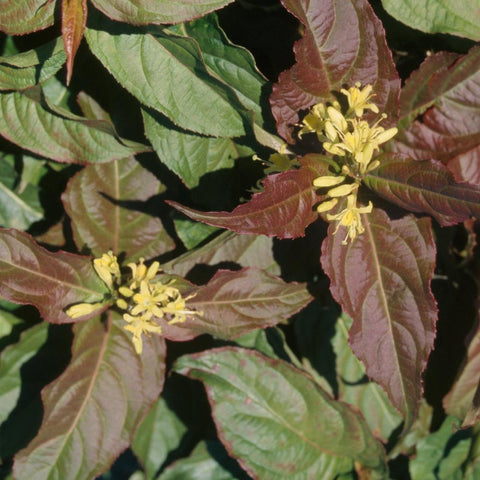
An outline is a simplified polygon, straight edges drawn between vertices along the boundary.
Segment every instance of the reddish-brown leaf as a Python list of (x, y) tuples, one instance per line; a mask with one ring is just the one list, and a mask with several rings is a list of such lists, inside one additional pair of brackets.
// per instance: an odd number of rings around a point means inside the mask
[(115, 459), (132, 441), (136, 429), (155, 402), (163, 387), (165, 368), (165, 341), (156, 335), (145, 339), (141, 356), (136, 354), (130, 339), (131, 335), (122, 328), (122, 320), (110, 313), (106, 323), (97, 318), (74, 325), (75, 336), (71, 362), (63, 374), (42, 391), (44, 410), (43, 422), (37, 435), (30, 444), (16, 455), (14, 469), (16, 478), (35, 480), (50, 478), (66, 479), (81, 478), (93, 478), (107, 470)]
[(111, 249), (115, 254), (125, 254), (125, 260), (131, 261), (143, 256), (148, 259), (165, 253), (174, 247), (174, 243), (166, 232), (160, 219), (145, 212), (147, 203), (150, 198), (164, 191), (163, 185), (132, 157), (105, 164), (88, 166), (71, 179), (65, 192), (62, 196), (66, 212), (72, 220), (72, 226), (75, 242), (80, 250), (86, 247), (97, 257)]
[(472, 185), (456, 183), (448, 169), (439, 162), (433, 161), (419, 161), (393, 154), (382, 155), (381, 165), (364, 179), (366, 185), (384, 198), (410, 211), (426, 213), (433, 216), (442, 226), (453, 225), (474, 216), (480, 219), (480, 187)]
[(68, 323), (74, 321), (64, 313), (64, 309), (73, 304), (83, 302), (93, 303), (99, 302), (107, 291), (107, 287), (96, 273), (89, 257), (76, 255), (61, 251), (52, 253), (39, 246), (28, 234), (18, 231), (0, 229), (0, 295), (4, 298), (15, 303), (34, 305), (40, 312), (45, 321), (56, 323)]
[(319, 217), (313, 207), (322, 199), (316, 193), (313, 182), (316, 177), (327, 174), (328, 164), (322, 160), (323, 156), (311, 154), (300, 160), (301, 168), (268, 176), (263, 182), (264, 190), (253, 195), (249, 202), (238, 206), (231, 212), (202, 212), (186, 207), (175, 202), (166, 202), (192, 219), (214, 226), (229, 229), (241, 234), (263, 234), (271, 237), (286, 238), (294, 238), (304, 236), (306, 227)]
[(418, 160), (436, 159), (446, 164), (456, 173), (457, 180), (478, 183), (480, 176), (480, 47), (475, 47), (466, 55), (461, 57), (456, 54), (441, 52), (427, 58), (421, 66), (407, 81), (400, 98), (400, 131), (390, 144), (393, 150)]
[(56, 0), (0, 0), (0, 30), (11, 35), (20, 35), (29, 33), (43, 29), (53, 24), (54, 20), (54, 13)]
[(327, 237), (322, 247), (322, 265), (331, 280), (331, 292), (344, 311), (354, 319), (349, 336), (352, 349), (356, 355), (365, 365), (368, 376), (382, 386), (389, 396), (393, 404), (404, 416), (406, 430), (415, 418), (418, 402), (422, 393), (422, 373), (433, 345), (437, 312), (436, 303), (430, 289), (435, 262), (435, 246), (429, 218), (415, 219), (412, 215), (392, 222), (381, 209), (374, 209), (371, 214), (362, 215), (365, 232), (348, 245), (342, 245), (343, 232)]
[(74, 59), (81, 41), (83, 37), (87, 18), (87, 0), (62, 0), (62, 34), (65, 51), (67, 55), (67, 76), (66, 83), (69, 84), (72, 76)]
[(204, 333), (208, 333), (222, 339), (233, 339), (256, 328), (267, 328), (287, 319), (307, 305), (313, 298), (309, 293), (305, 284), (292, 282), (287, 284), (282, 279), (255, 268), (245, 268), (239, 271), (219, 270), (207, 285), (199, 287), (195, 290), (195, 296), (187, 302), (187, 307), (203, 313), (199, 316), (189, 316), (185, 323), (170, 325), (162, 323), (162, 334), (172, 340), (187, 340)]
[(291, 127), (299, 121), (299, 111), (310, 107), (315, 103), (333, 100), (332, 91), (339, 91), (342, 87), (351, 86), (356, 82), (373, 85), (376, 103), (382, 111), (395, 118), (397, 113), (397, 106), (400, 84), (390, 51), (387, 46), (383, 27), (366, 0), (282, 0), (283, 5), (305, 25), (304, 37), (295, 44), (296, 64), (289, 70), (282, 73), (273, 89), (271, 98), (272, 110), (277, 122), (278, 131), (287, 141), (292, 142)]

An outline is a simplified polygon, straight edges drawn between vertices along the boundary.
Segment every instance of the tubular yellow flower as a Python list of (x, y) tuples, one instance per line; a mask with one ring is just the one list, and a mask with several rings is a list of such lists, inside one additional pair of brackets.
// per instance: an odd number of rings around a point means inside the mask
[(65, 313), (73, 319), (79, 318), (90, 314), (103, 307), (105, 303), (92, 303), (94, 304), (86, 303), (80, 303), (72, 306), (67, 309)]
[(132, 341), (137, 354), (141, 354), (143, 350), (142, 334), (149, 336), (150, 333), (160, 334), (162, 330), (160, 326), (151, 319), (144, 316), (134, 316), (127, 314), (123, 315), (124, 320), (128, 322), (128, 325), (124, 326), (124, 329), (133, 333)]
[(359, 185), (356, 183), (352, 183), (350, 184), (346, 184), (335, 187), (331, 189), (327, 192), (327, 196), (332, 197), (342, 197), (351, 194), (353, 191), (358, 189)]
[(319, 188), (324, 187), (328, 187), (337, 185), (341, 183), (345, 180), (346, 176), (321, 176), (323, 177), (318, 177), (314, 179), (313, 184), (314, 186)]
[(365, 231), (362, 223), (360, 214), (369, 213), (373, 210), (373, 206), (371, 202), (365, 207), (356, 207), (357, 198), (355, 193), (347, 197), (347, 207), (337, 214), (327, 214), (327, 219), (330, 221), (337, 221), (338, 223), (334, 233), (335, 235), (338, 231), (340, 226), (344, 226), (347, 227), (347, 234), (342, 242), (343, 246), (347, 244), (347, 239), (354, 240), (358, 234), (361, 234)]
[(145, 280), (149, 281), (153, 279), (157, 274), (160, 270), (160, 265), (158, 261), (153, 262), (148, 269), (144, 263), (144, 258), (140, 258), (138, 264), (133, 263), (129, 263), (127, 266), (131, 269), (132, 273), (132, 280), (129, 287), (132, 290), (139, 289), (141, 282)]
[(354, 112), (357, 117), (363, 116), (364, 110), (370, 110), (375, 113), (379, 113), (378, 107), (373, 103), (368, 103), (369, 99), (373, 97), (372, 90), (372, 85), (368, 84), (362, 89), (360, 89), (361, 85), (360, 82), (356, 82), (354, 87), (352, 87), (347, 90), (342, 88), (341, 91), (347, 98), (349, 106), (349, 111)]
[(136, 305), (132, 308), (132, 315), (137, 315), (141, 314), (148, 319), (154, 316), (162, 318), (164, 314), (162, 307), (162, 304), (168, 301), (168, 295), (165, 288), (161, 288), (161, 284), (158, 286), (150, 284), (147, 280), (143, 280), (140, 284), (140, 292), (133, 296), (133, 300)]
[(338, 203), (338, 199), (337, 198), (333, 198), (331, 199), (323, 202), (318, 205), (316, 209), (318, 213), (321, 213), (326, 212), (330, 210)]
[(112, 288), (114, 279), (118, 279), (120, 276), (120, 270), (117, 258), (111, 250), (107, 253), (102, 255), (102, 257), (94, 259), (93, 264), (96, 271), (99, 276), (109, 288)]

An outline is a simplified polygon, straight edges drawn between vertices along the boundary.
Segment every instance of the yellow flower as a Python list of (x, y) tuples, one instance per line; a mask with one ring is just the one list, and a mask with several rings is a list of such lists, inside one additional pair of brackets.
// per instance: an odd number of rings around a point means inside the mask
[(132, 315), (137, 315), (141, 314), (146, 318), (150, 318), (154, 316), (161, 318), (163, 317), (164, 313), (162, 308), (164, 303), (168, 302), (169, 299), (167, 287), (161, 284), (152, 284), (146, 280), (140, 282), (140, 292), (133, 296), (133, 300), (136, 305), (132, 308)]
[(141, 354), (143, 350), (142, 334), (149, 336), (150, 333), (160, 334), (162, 330), (160, 326), (151, 319), (144, 316), (134, 316), (127, 314), (123, 315), (124, 320), (128, 322), (128, 325), (124, 326), (124, 329), (133, 333), (132, 341), (134, 345), (135, 350), (137, 354)]
[(72, 306), (67, 309), (65, 313), (70, 317), (74, 319), (88, 315), (103, 307), (104, 303), (80, 303)]
[(331, 199), (323, 202), (318, 205), (316, 209), (318, 213), (321, 213), (326, 212), (332, 209), (338, 202), (338, 198), (333, 198)]
[(129, 287), (131, 291), (140, 287), (141, 282), (145, 280), (150, 281), (156, 276), (160, 269), (160, 264), (156, 261), (152, 263), (148, 269), (144, 264), (144, 258), (140, 258), (138, 264), (133, 263), (129, 263), (127, 266), (131, 269), (132, 273), (132, 280)]
[(116, 279), (120, 277), (120, 270), (117, 258), (112, 251), (110, 251), (102, 255), (102, 257), (94, 259), (93, 264), (96, 271), (99, 276), (110, 289), (113, 285), (113, 279)]
[(340, 226), (344, 226), (347, 227), (347, 234), (342, 243), (343, 245), (347, 245), (347, 239), (354, 240), (358, 234), (362, 234), (364, 230), (362, 223), (360, 214), (369, 213), (373, 210), (373, 206), (371, 202), (365, 207), (356, 207), (357, 198), (356, 194), (352, 194), (347, 197), (347, 207), (337, 214), (327, 214), (327, 219), (330, 221), (337, 221), (338, 223), (334, 233), (335, 235), (338, 231)]
[(370, 110), (375, 113), (379, 113), (378, 107), (373, 103), (368, 103), (369, 99), (373, 97), (372, 90), (372, 86), (368, 84), (362, 89), (360, 89), (360, 82), (356, 82), (354, 87), (352, 87), (347, 90), (345, 89), (341, 89), (342, 93), (347, 96), (349, 107), (349, 112), (354, 112), (357, 117), (363, 116), (364, 110)]
[(330, 176), (326, 175), (326, 176), (317, 177), (313, 182), (313, 185), (318, 188), (334, 186), (339, 184), (343, 182), (344, 181), (346, 177), (344, 176)]

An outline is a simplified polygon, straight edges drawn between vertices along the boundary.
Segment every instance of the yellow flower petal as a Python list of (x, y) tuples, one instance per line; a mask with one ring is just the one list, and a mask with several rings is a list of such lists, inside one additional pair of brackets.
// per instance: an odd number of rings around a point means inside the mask
[(323, 202), (318, 205), (316, 209), (318, 213), (322, 213), (331, 210), (338, 202), (338, 198), (334, 198)]
[(88, 315), (94, 312), (104, 306), (104, 303), (92, 303), (94, 304), (86, 303), (80, 303), (72, 306), (67, 309), (65, 313), (70, 317), (74, 319)]
[(342, 197), (348, 195), (358, 188), (359, 185), (356, 183), (352, 183), (350, 184), (346, 184), (335, 187), (327, 192), (328, 197)]
[(337, 185), (341, 183), (345, 180), (346, 176), (321, 176), (323, 177), (318, 177), (314, 179), (313, 184), (314, 186), (319, 188), (324, 187), (328, 187)]

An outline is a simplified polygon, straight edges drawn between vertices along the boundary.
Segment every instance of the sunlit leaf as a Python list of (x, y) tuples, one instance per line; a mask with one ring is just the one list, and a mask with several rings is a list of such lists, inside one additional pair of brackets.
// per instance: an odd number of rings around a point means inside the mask
[(451, 53), (442, 52), (429, 56), (420, 67), (407, 81), (400, 97), (400, 131), (390, 144), (393, 150), (418, 160), (435, 159), (447, 164), (456, 174), (458, 180), (473, 183), (480, 183), (480, 104), (478, 100), (480, 93), (480, 48), (474, 47), (467, 55), (461, 56)]
[(152, 24), (177, 23), (187, 21), (204, 15), (212, 11), (220, 8), (232, 2), (234, 0), (92, 0), (92, 2), (99, 10), (112, 19), (137, 25), (142, 24)]
[(382, 446), (372, 435), (363, 419), (345, 404), (334, 400), (314, 383), (311, 378), (285, 362), (266, 357), (252, 350), (228, 347), (179, 358), (174, 370), (190, 377), (202, 380), (205, 384), (219, 435), (223, 443), (246, 471), (255, 478), (269, 479), (280, 478), (334, 478), (337, 474), (350, 472), (353, 459), (374, 470), (371, 478), (376, 478), (375, 473), (384, 473), (384, 454)]
[(122, 86), (135, 96), (142, 104), (160, 112), (181, 128), (205, 135), (228, 137), (244, 135), (243, 119), (235, 105), (239, 105), (233, 97), (230, 89), (209, 75), (203, 63), (200, 51), (195, 41), (189, 38), (177, 37), (159, 30), (155, 35), (131, 28), (118, 23), (111, 23), (97, 15), (86, 30), (86, 38), (92, 51)]
[(166, 232), (160, 219), (152, 214), (147, 213), (147, 200), (165, 190), (155, 176), (142, 167), (133, 157), (105, 164), (88, 166), (71, 179), (65, 192), (62, 196), (66, 212), (72, 220), (72, 226), (75, 242), (81, 251), (85, 246), (96, 256), (100, 256), (109, 250), (125, 256), (124, 260), (132, 261), (142, 257), (149, 259), (165, 253), (174, 248), (174, 243)]
[(441, 0), (416, 0), (414, 3), (409, 0), (382, 0), (383, 6), (388, 13), (395, 18), (410, 27), (429, 33), (443, 33), (465, 37), (478, 41), (480, 40), (480, 28), (476, 19), (475, 13), (480, 10), (480, 0), (461, 0), (454, 2), (445, 2)]
[(66, 57), (61, 38), (58, 38), (39, 47), (16, 55), (0, 57), (0, 90), (18, 90), (28, 88), (44, 81), (53, 76), (62, 67), (65, 62)]
[(439, 162), (431, 161), (418, 161), (396, 155), (388, 155), (381, 156), (381, 165), (364, 178), (366, 185), (384, 198), (410, 211), (426, 213), (432, 216), (443, 226), (456, 224), (472, 217), (480, 217), (480, 187), (467, 184), (456, 183), (448, 169)]
[(219, 270), (207, 285), (199, 287), (195, 290), (195, 294), (187, 303), (188, 308), (193, 308), (201, 314), (187, 317), (186, 323), (170, 325), (162, 325), (162, 331), (167, 338), (174, 340), (188, 339), (203, 333), (208, 333), (222, 339), (232, 339), (254, 329), (272, 326), (286, 319), (306, 306), (312, 299), (305, 284), (292, 282), (288, 284), (279, 278), (255, 268), (245, 268), (239, 271)]
[(67, 54), (67, 85), (69, 84), (72, 74), (74, 60), (85, 30), (87, 17), (87, 4), (86, 0), (62, 0), (62, 36), (66, 54)]
[(304, 37), (295, 44), (296, 65), (279, 76), (278, 83), (274, 85), (271, 100), (273, 113), (277, 122), (278, 132), (288, 141), (292, 141), (291, 127), (299, 121), (299, 111), (309, 108), (316, 103), (334, 100), (332, 91), (338, 91), (346, 86), (353, 86), (355, 82), (373, 85), (374, 99), (380, 110), (387, 113), (391, 117), (395, 117), (397, 112), (397, 98), (400, 86), (399, 80), (390, 51), (387, 46), (383, 27), (366, 0), (347, 0), (342, 2), (329, 0), (281, 0), (285, 6), (305, 27)]
[(43, 157), (66, 163), (103, 163), (126, 157), (133, 154), (149, 150), (149, 147), (140, 144), (128, 145), (115, 135), (110, 125), (92, 121), (70, 115), (62, 116), (46, 108), (41, 102), (35, 91), (32, 96), (18, 92), (0, 93), (0, 134), (12, 142)]
[(130, 334), (120, 326), (121, 319), (110, 316), (105, 323), (96, 318), (77, 324), (74, 328), (75, 338), (72, 351), (72, 360), (64, 373), (42, 391), (42, 398), (45, 408), (43, 422), (38, 434), (30, 444), (16, 456), (14, 470), (16, 478), (44, 479), (49, 478), (92, 478), (108, 469), (112, 462), (132, 441), (134, 431), (154, 403), (162, 388), (164, 376), (165, 345), (163, 340), (157, 336), (145, 339), (142, 355), (136, 354), (130, 339)]
[(14, 230), (8, 230), (0, 229), (0, 295), (6, 299), (15, 303), (35, 305), (45, 320), (54, 323), (67, 323), (73, 320), (64, 313), (64, 309), (73, 304), (81, 302), (99, 302), (107, 291), (107, 287), (94, 271), (91, 258), (63, 252), (52, 253), (39, 246), (28, 234)]
[[(387, 393), (392, 403), (405, 417), (405, 430), (410, 426), (415, 417), (422, 391), (422, 373), (433, 345), (437, 312), (436, 304), (430, 288), (435, 262), (435, 247), (429, 218), (417, 220), (412, 215), (392, 222), (383, 211), (374, 208), (372, 214), (362, 214), (365, 232), (348, 245), (342, 245), (343, 235), (341, 230), (335, 235), (329, 235), (322, 245), (322, 265), (331, 281), (330, 289), (335, 299), (353, 320), (349, 334), (350, 344), (357, 357), (365, 364), (367, 375), (381, 386)], [(330, 225), (331, 234), (335, 225)]]
[(293, 238), (304, 236), (306, 227), (319, 217), (313, 206), (318, 203), (320, 199), (313, 186), (313, 180), (317, 177), (326, 174), (328, 165), (322, 161), (322, 156), (311, 154), (300, 160), (301, 168), (267, 176), (263, 182), (264, 191), (253, 195), (250, 201), (237, 207), (231, 212), (201, 212), (184, 206), (172, 201), (167, 202), (181, 212), (193, 219), (210, 225), (229, 229), (241, 234), (261, 234), (283, 238)]
[(53, 24), (54, 18), (55, 0), (0, 0), (0, 30), (11, 35), (19, 35), (29, 33), (46, 28)]

